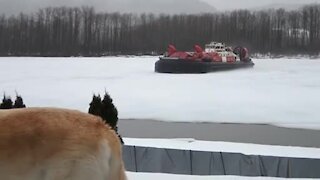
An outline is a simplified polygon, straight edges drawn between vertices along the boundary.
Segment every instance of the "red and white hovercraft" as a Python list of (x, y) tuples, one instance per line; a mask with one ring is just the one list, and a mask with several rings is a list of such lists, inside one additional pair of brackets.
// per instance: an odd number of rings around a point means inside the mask
[(230, 47), (226, 47), (223, 43), (213, 42), (209, 43), (211, 44), (206, 44), (205, 51), (198, 45), (194, 45), (194, 52), (177, 51), (173, 45), (169, 45), (168, 50), (165, 55), (158, 60), (155, 65), (155, 71), (161, 73), (204, 73), (216, 71), (248, 67), (252, 67), (255, 65), (249, 57), (247, 48), (241, 47), (237, 47), (233, 49)]

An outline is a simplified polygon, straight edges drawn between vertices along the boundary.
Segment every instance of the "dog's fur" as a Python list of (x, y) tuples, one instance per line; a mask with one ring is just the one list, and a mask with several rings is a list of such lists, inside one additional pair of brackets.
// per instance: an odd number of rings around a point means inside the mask
[(101, 118), (77, 111), (72, 110), (49, 108), (28, 108), (24, 109), (0, 110), (0, 179), (7, 180), (108, 180), (126, 180), (125, 173), (121, 152), (121, 146), (118, 137), (112, 129), (103, 123)]

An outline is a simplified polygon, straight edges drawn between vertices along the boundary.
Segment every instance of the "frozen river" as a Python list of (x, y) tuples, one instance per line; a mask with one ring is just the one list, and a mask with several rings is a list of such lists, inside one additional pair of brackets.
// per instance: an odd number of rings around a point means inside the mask
[(255, 67), (251, 69), (241, 69), (232, 71), (203, 74), (160, 74), (154, 72), (154, 64), (158, 57), (113, 57), (91, 58), (45, 58), (23, 57), (0, 57), (0, 92), (4, 92), (8, 95), (15, 96), (15, 91), (22, 95), (27, 106), (46, 106), (63, 107), (80, 110), (86, 112), (93, 93), (103, 94), (105, 90), (111, 95), (119, 112), (119, 119), (150, 119), (171, 122), (196, 122), (229, 123), (270, 124), (280, 126), (313, 129), (320, 129), (320, 60), (286, 59), (254, 59)]

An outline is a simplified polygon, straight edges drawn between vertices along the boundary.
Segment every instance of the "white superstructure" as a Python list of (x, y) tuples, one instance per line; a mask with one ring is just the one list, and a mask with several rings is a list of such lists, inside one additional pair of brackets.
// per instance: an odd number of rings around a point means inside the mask
[(216, 52), (217, 53), (221, 56), (223, 61), (227, 61), (227, 56), (228, 58), (232, 57), (236, 59), (236, 61), (238, 61), (240, 60), (238, 56), (235, 54), (233, 52), (231, 47), (226, 47), (224, 43), (216, 42), (210, 42), (210, 43), (205, 45), (205, 52), (210, 53)]

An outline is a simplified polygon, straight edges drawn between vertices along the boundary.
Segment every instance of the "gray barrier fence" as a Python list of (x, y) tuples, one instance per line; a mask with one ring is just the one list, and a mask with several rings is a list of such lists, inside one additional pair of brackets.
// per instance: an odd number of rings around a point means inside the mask
[(206, 152), (186, 150), (166, 149), (147, 147), (127, 146), (126, 144), (123, 148), (123, 157), (126, 169), (133, 172), (144, 172), (167, 173), (177, 174), (200, 175), (226, 175), (249, 176), (263, 176), (274, 177), (297, 178), (320, 178), (320, 159), (295, 158), (252, 155), (246, 155), (239, 153), (213, 152)]

